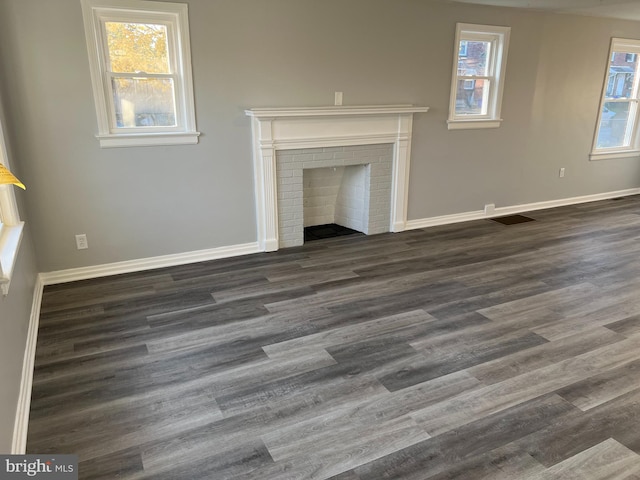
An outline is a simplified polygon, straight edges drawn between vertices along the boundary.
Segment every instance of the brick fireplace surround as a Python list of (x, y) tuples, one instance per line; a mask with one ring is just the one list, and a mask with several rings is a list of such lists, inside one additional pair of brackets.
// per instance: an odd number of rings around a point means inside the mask
[[(385, 105), (381, 106), (349, 106), (294, 108), (255, 108), (244, 111), (252, 120), (257, 231), (261, 251), (274, 251), (279, 248), (302, 244), (303, 234), (302, 178), (304, 169), (361, 165), (367, 168), (367, 207), (365, 233), (400, 232), (406, 228), (409, 169), (413, 113), (428, 111), (428, 107), (405, 105)], [(391, 157), (385, 154), (391, 144)]]

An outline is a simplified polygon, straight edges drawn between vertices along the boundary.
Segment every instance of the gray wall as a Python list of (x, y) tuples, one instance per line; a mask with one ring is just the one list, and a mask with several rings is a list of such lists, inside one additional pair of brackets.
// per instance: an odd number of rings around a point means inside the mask
[[(26, 228), (12, 278), (9, 295), (4, 298), (0, 293), (0, 449), (0, 453), (9, 453), (11, 448), (14, 424), (21, 380), (23, 359), (28, 329), (37, 272), (34, 251), (28, 227)], [(2, 102), (3, 93), (0, 82), (0, 119), (7, 128), (7, 148), (12, 161), (11, 168), (17, 175), (22, 176), (20, 166), (17, 161), (11, 154), (10, 132), (6, 119), (3, 115)], [(22, 190), (16, 189), (20, 212), (23, 220), (25, 219), (25, 211), (21, 201), (25, 196)], [(2, 79), (2, 69), (0, 69), (0, 80)]]
[[(334, 91), (344, 91), (345, 104), (409, 103), (432, 106), (430, 113), (415, 116), (409, 201), (410, 220), (482, 209), (486, 202), (504, 206), (591, 194), (640, 186), (640, 162), (636, 159), (589, 162), (588, 157), (594, 130), (610, 36), (639, 37), (638, 23), (417, 0), (189, 0), (198, 129), (203, 133), (199, 146), (100, 149), (94, 136), (97, 129), (79, 0), (0, 0), (0, 38), (7, 46), (4, 64), (11, 93), (8, 108), (19, 136), (16, 147), (29, 188), (27, 197), (40, 271), (50, 271), (256, 241), (250, 125), (242, 110), (247, 107), (324, 105), (332, 103)], [(455, 22), (511, 25), (512, 31), (503, 108), (504, 125), (498, 130), (448, 131), (446, 127)], [(88, 234), (90, 250), (75, 251), (74, 237), (78, 233)], [(566, 166), (567, 178), (558, 179), (558, 168)]]

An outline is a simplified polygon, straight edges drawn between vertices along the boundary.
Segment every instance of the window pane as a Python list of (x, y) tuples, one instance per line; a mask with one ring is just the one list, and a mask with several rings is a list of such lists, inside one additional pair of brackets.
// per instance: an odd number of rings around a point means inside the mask
[(609, 76), (607, 84), (606, 98), (631, 98), (633, 95), (633, 90), (638, 61), (638, 55), (622, 52), (614, 52), (611, 59), (609, 70)]
[(490, 83), (488, 80), (479, 79), (475, 80), (464, 80), (460, 79), (458, 83), (456, 99), (456, 115), (487, 115), (488, 109), (488, 102)]
[(462, 57), (466, 57), (467, 55), (468, 42), (466, 41), (461, 41), (459, 47), (459, 56)]
[[(473, 75), (484, 76), (488, 76), (488, 65), (491, 52), (490, 50), (491, 46), (491, 42), (470, 41), (466, 41), (465, 57), (460, 54), (458, 66), (458, 75), (465, 75), (469, 76)], [(463, 49), (462, 42), (459, 49)]]
[(173, 79), (113, 78), (112, 83), (117, 127), (123, 128), (157, 126), (166, 127), (176, 126), (175, 101)]
[(109, 55), (110, 68), (112, 72), (123, 73), (171, 73), (168, 58), (167, 27), (164, 25), (116, 22), (105, 22)]
[(606, 102), (603, 109), (602, 118), (599, 129), (597, 144), (597, 148), (608, 148), (625, 147), (630, 146), (630, 120), (631, 102)]

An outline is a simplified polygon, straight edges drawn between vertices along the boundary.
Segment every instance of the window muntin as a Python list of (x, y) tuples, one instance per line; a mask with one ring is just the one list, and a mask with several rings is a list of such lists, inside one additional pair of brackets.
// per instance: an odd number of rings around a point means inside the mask
[(510, 28), (467, 24), (457, 24), (456, 43), (449, 118), (449, 128), (475, 128), (498, 127), (501, 121), (500, 117), (503, 87)]
[(182, 4), (136, 0), (82, 0), (98, 119), (99, 137), (102, 146), (151, 145), (197, 143), (191, 71), (187, 11), (187, 6)]
[(637, 54), (640, 53), (640, 41), (613, 38), (612, 42), (604, 85), (593, 149), (592, 158), (605, 158), (639, 153), (638, 136), (638, 124), (640, 93), (640, 60)]

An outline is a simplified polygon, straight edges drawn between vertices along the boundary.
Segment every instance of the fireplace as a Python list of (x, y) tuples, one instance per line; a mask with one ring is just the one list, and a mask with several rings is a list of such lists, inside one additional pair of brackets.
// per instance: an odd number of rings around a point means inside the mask
[(404, 105), (383, 106), (287, 108), (258, 108), (246, 110), (246, 114), (252, 117), (257, 231), (260, 248), (264, 251), (273, 251), (279, 248), (303, 244), (304, 208), (303, 179), (305, 170), (323, 168), (359, 167), (362, 173), (351, 171), (350, 175), (363, 176), (368, 180), (364, 187), (367, 194), (363, 199), (365, 211), (362, 218), (364, 234), (404, 231), (406, 225), (409, 165), (413, 113), (426, 112), (429, 108)]

